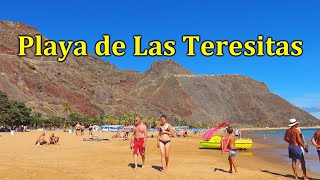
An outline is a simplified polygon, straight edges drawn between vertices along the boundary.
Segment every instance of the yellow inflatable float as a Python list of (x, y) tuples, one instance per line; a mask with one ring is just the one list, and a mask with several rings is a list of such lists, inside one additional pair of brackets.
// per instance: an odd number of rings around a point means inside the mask
[[(200, 143), (201, 147), (204, 148), (221, 149), (221, 141), (223, 139), (219, 136), (213, 136), (208, 140), (201, 140)], [(253, 143), (252, 139), (236, 139), (235, 144), (235, 145), (237, 149), (251, 149), (253, 145)]]

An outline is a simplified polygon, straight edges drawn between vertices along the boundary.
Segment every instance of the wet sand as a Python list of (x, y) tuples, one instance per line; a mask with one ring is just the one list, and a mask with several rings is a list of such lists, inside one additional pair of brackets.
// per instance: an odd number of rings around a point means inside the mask
[[(209, 149), (199, 149), (200, 136), (196, 136), (189, 138), (172, 138), (169, 171), (163, 174), (159, 170), (161, 166), (159, 150), (156, 146), (156, 138), (148, 138), (146, 153), (146, 167), (134, 171), (131, 166), (133, 162), (132, 153), (129, 147), (129, 141), (124, 141), (120, 139), (113, 139), (109, 141), (96, 142), (80, 141), (81, 137), (73, 134), (57, 131), (54, 133), (61, 138), (60, 145), (52, 145), (38, 146), (34, 145), (35, 140), (41, 132), (37, 131), (22, 133), (17, 133), (13, 136), (8, 133), (0, 133), (0, 179), (109, 179), (215, 179), (286, 179), (293, 178), (291, 168), (279, 163), (278, 159), (263, 161), (263, 154), (254, 154), (262, 149), (265, 145), (254, 142), (254, 150), (241, 152), (237, 154), (236, 159), (239, 169), (239, 174), (232, 174), (226, 173), (229, 167), (227, 159), (228, 153), (222, 155), (220, 151)], [(112, 133), (96, 133), (101, 138), (110, 138)], [(315, 174), (309, 173), (309, 176), (316, 179), (320, 179), (320, 174)], [(47, 140), (51, 133), (47, 131)], [(299, 170), (299, 175), (302, 175), (301, 170)], [(87, 138), (88, 131), (85, 132)]]

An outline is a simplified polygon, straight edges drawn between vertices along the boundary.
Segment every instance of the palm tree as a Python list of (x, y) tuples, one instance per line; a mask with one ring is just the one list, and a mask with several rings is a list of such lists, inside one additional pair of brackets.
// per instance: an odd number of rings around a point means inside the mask
[(66, 123), (68, 116), (68, 112), (72, 112), (73, 110), (73, 105), (71, 103), (67, 102), (66, 102), (62, 104), (62, 109), (63, 113), (65, 113), (66, 114), (64, 126), (64, 131), (65, 129)]
[[(33, 116), (35, 120), (34, 124), (35, 122), (35, 128), (38, 128), (36, 127), (40, 125), (40, 123), (42, 123), (41, 121), (42, 117), (42, 114), (38, 112), (35, 112)], [(42, 124), (41, 125), (42, 126)]]

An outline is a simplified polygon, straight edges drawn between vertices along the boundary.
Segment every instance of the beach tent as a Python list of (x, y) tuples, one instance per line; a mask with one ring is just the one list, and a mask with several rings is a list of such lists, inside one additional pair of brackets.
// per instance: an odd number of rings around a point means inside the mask
[(223, 126), (231, 125), (227, 122), (224, 122), (222, 123), (217, 126), (210, 129), (202, 136), (204, 140), (209, 140), (212, 136), (214, 132), (215, 132)]

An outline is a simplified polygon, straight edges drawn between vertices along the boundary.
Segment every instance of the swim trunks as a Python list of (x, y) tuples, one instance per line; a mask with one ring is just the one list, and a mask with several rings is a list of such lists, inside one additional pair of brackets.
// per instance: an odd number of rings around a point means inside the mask
[(238, 149), (230, 149), (229, 156), (231, 157), (235, 157), (237, 150)]
[(143, 146), (144, 142), (144, 138), (136, 138), (134, 139), (134, 143), (133, 150), (134, 148), (133, 154), (138, 154), (138, 149), (141, 156), (144, 155), (144, 150)]
[(320, 150), (317, 150), (317, 152), (320, 159)]
[(302, 151), (300, 146), (294, 146), (290, 144), (288, 149), (289, 151), (289, 158), (297, 160), (304, 160), (303, 152)]

